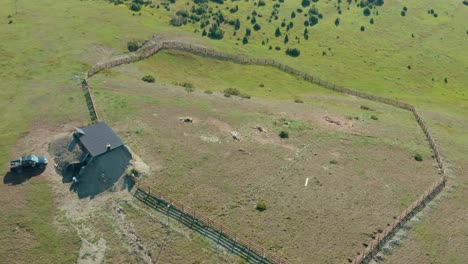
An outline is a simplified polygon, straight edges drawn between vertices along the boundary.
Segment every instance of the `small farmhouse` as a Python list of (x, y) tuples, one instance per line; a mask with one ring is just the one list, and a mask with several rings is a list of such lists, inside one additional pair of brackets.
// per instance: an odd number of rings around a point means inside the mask
[(103, 121), (101, 121), (92, 125), (76, 129), (73, 136), (83, 151), (83, 155), (80, 162), (82, 166), (78, 174), (79, 180), (79, 184), (78, 193), (80, 197), (92, 197), (100, 193), (113, 186), (124, 174), (132, 157), (130, 152), (118, 135)]

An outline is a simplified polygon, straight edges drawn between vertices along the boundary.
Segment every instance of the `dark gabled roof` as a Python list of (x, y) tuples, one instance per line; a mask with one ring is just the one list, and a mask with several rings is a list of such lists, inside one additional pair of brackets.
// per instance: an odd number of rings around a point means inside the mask
[[(97, 123), (90, 126), (84, 127), (81, 128), (81, 131), (75, 132), (75, 136), (92, 156), (96, 157), (106, 152), (124, 145), (124, 143), (104, 121), (101, 121)], [(108, 149), (107, 145), (110, 145), (110, 149)]]

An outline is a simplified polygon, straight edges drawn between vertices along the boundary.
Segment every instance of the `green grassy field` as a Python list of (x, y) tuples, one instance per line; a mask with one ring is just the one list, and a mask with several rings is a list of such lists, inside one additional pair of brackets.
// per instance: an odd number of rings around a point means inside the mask
[[(410, 236), (418, 252), (430, 250), (436, 260), (445, 259), (440, 256), (463, 254), (463, 250), (451, 250), (464, 242), (468, 233), (459, 216), (468, 210), (464, 202), (468, 192), (466, 185), (467, 156), (464, 146), (468, 145), (467, 126), (468, 102), (466, 66), (468, 62), (466, 47), (467, 36), (465, 19), (468, 15), (468, 8), (459, 1), (386, 1), (372, 25), (355, 4), (341, 15), (341, 23), (337, 28), (333, 22), (339, 14), (328, 2), (320, 1), (316, 4), (324, 18), (309, 30), (309, 40), (299, 42), (291, 36), (288, 45), (282, 44), (282, 39), (274, 39), (274, 31), (297, 5), (287, 1), (280, 9), (280, 20), (270, 23), (261, 21), (262, 30), (251, 34), (248, 45), (243, 45), (236, 37), (242, 38), (246, 23), (246, 17), (253, 9), (253, 2), (225, 2), (227, 6), (239, 5), (238, 17), (242, 21), (239, 36), (232, 36), (233, 29), (223, 25), (226, 32), (223, 40), (202, 39), (208, 45), (221, 50), (277, 59), (326, 80), (355, 89), (401, 100), (421, 108), (448, 158), (455, 164), (457, 191), (441, 204), (439, 210), (422, 223), (426, 230), (437, 230), (438, 240), (427, 236)], [(8, 160), (30, 150), (28, 146), (21, 148), (15, 147), (17, 140), (28, 132), (41, 126), (55, 128), (65, 123), (86, 124), (88, 120), (84, 99), (79, 87), (80, 76), (87, 67), (111, 55), (125, 52), (127, 40), (134, 39), (142, 40), (157, 32), (170, 32), (188, 38), (200, 38), (201, 32), (198, 25), (170, 26), (168, 22), (173, 13), (187, 4), (178, 0), (169, 11), (143, 8), (141, 15), (133, 15), (125, 5), (114, 6), (105, 1), (71, 1), (61, 2), (46, 0), (29, 2), (17, 1), (16, 11), (14, 1), (1, 0), (0, 5), (0, 76), (2, 82), (0, 92), (0, 162), (5, 165)], [(15, 242), (16, 254), (26, 260), (40, 258), (45, 263), (62, 262), (74, 258), (78, 245), (58, 241), (75, 241), (69, 227), (67, 232), (56, 233), (57, 228), (51, 215), (60, 215), (58, 211), (49, 207), (53, 198), (49, 185), (33, 178), (27, 188), (0, 186), (0, 197), (4, 202), (0, 219), (2, 234), (16, 227), (17, 221), (16, 212), (24, 212), (28, 240)], [(68, 252), (57, 260), (54, 253), (34, 247), (40, 242), (56, 246), (57, 252)], [(284, 53), (285, 46), (298, 47), (302, 53), (298, 58), (287, 57)], [(295, 20), (291, 35), (302, 35), (303, 28), (299, 14)], [(2, 246), (0, 260), (8, 262), (16, 257)], [(272, 3), (268, 2), (265, 7), (254, 8), (264, 14), (263, 20), (270, 13)], [(281, 51), (268, 50), (268, 46), (260, 43), (268, 37), (272, 46), (281, 46)], [(458, 217), (455, 224), (446, 224), (446, 214)], [(14, 239), (11, 235), (0, 238), (1, 244), (10, 244)], [(444, 244), (450, 236), (457, 237), (458, 244)], [(427, 14), (429, 8), (435, 9), (439, 16), (435, 18)], [(409, 8), (404, 18), (400, 14), (403, 5)], [(18, 210), (13, 205), (15, 201), (23, 205), (24, 209)], [(363, 33), (358, 29), (362, 24), (367, 28)], [(260, 95), (259, 91), (252, 89), (252, 95)], [(32, 219), (43, 218), (39, 225)], [(463, 263), (464, 258), (452, 258)], [(7, 169), (2, 166), (2, 176)], [(281, 96), (291, 97), (290, 92)]]

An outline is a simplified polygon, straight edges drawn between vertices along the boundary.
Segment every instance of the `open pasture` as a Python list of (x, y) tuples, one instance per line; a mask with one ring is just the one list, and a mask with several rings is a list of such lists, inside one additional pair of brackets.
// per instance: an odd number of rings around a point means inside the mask
[[(419, 128), (410, 113), (387, 106), (340, 94), (333, 94), (319, 87), (308, 87), (301, 81), (274, 69), (268, 69), (270, 84), (287, 80), (287, 85), (279, 87), (271, 86), (271, 93), (278, 98), (268, 98), (268, 92), (257, 91), (255, 76), (248, 73), (256, 71), (255, 66), (244, 66), (203, 58), (181, 53), (162, 52), (145, 61), (116, 68), (97, 75), (90, 82), (103, 118), (112, 124), (130, 145), (155, 170), (139, 184), (162, 193), (187, 205), (287, 257), (293, 264), (318, 260), (322, 263), (334, 263), (344, 260), (362, 248), (365, 243), (397, 215), (438, 178), (430, 151)], [(225, 80), (233, 72), (242, 79), (228, 83), (246, 93), (258, 95), (248, 99), (224, 96)], [(165, 56), (173, 56), (190, 64), (181, 64), (178, 69), (201, 67), (193, 76), (186, 70), (183, 79), (162, 61)], [(153, 73), (156, 79), (169, 83), (187, 82), (196, 84), (195, 92), (188, 92), (183, 87), (142, 82), (141, 77)], [(286, 95), (290, 89), (302, 89), (304, 103), (296, 103)], [(204, 83), (209, 77), (203, 67), (210, 68), (214, 63), (221, 78)], [(263, 213), (255, 209), (258, 201), (266, 202), (267, 208)], [(413, 156), (419, 152), (424, 158), (422, 162), (415, 161)], [(288, 132), (289, 138), (281, 139), (278, 134), (282, 131)], [(237, 132), (241, 141), (234, 141), (230, 132)], [(190, 117), (194, 123), (180, 122), (181, 118)], [(266, 133), (254, 129), (258, 125), (265, 129)], [(213, 94), (204, 93), (204, 89), (212, 89)]]

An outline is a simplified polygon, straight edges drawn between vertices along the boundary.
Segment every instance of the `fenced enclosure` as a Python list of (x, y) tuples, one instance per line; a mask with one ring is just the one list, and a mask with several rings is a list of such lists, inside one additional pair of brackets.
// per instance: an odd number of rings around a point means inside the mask
[[(136, 53), (120, 56), (103, 63), (97, 64), (85, 73), (82, 87), (85, 91), (89, 110), (92, 121), (99, 120), (94, 100), (87, 79), (104, 70), (124, 64), (130, 63), (145, 59), (163, 49), (178, 50), (220, 60), (228, 60), (243, 64), (251, 64), (275, 67), (284, 72), (292, 74), (305, 80), (322, 86), (331, 90), (389, 105), (412, 112), (424, 134), (432, 151), (441, 175), (440, 179), (406, 209), (373, 240), (369, 244), (361, 253), (354, 257), (352, 263), (365, 263), (371, 260), (377, 253), (411, 217), (424, 208), (445, 186), (447, 179), (443, 160), (437, 145), (421, 115), (414, 106), (396, 100), (373, 95), (343, 87), (326, 81), (272, 59), (253, 58), (235, 54), (231, 54), (180, 41), (159, 39), (150, 41)], [(149, 205), (155, 209), (160, 211), (163, 205), (170, 205), (167, 214), (177, 218), (181, 222), (192, 227), (196, 227), (211, 235), (206, 237), (216, 238), (220, 244), (227, 248), (231, 247), (233, 252), (245, 256), (249, 256), (251, 261), (258, 261), (252, 263), (286, 263), (285, 260), (269, 252), (247, 239), (242, 238), (222, 225), (214, 222), (191, 209), (160, 195), (154, 196), (138, 187), (135, 197)]]

